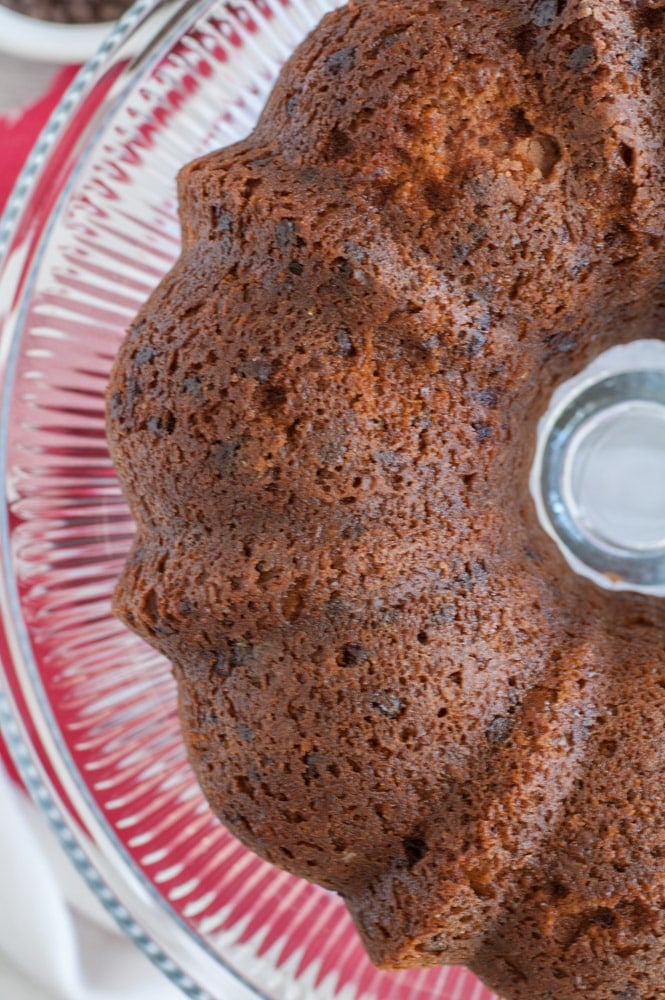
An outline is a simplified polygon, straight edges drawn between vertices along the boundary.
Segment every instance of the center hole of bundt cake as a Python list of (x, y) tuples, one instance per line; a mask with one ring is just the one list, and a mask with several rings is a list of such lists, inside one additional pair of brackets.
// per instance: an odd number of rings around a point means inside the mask
[(539, 424), (537, 446), (530, 484), (542, 526), (555, 539), (572, 568), (605, 587), (665, 594), (665, 343), (648, 340), (610, 349), (554, 392), (549, 409)]
[(564, 474), (564, 486), (567, 491), (567, 502), (575, 519), (597, 543), (638, 551), (662, 546), (665, 541), (665, 406), (654, 402), (629, 400), (603, 410), (583, 424), (571, 441)]

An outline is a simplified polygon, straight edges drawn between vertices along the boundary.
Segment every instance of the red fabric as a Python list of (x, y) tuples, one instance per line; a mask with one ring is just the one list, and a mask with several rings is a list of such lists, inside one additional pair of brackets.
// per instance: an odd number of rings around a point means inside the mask
[(27, 156), (54, 108), (77, 72), (77, 67), (65, 67), (57, 73), (47, 93), (31, 105), (0, 115), (0, 149), (2, 149), (2, 168), (0, 172), (0, 210), (2, 210), (13, 186), (15, 180)]
[[(16, 178), (37, 138), (55, 107), (79, 68), (71, 65), (62, 69), (55, 76), (46, 94), (32, 104), (0, 116), (0, 148), (2, 152), (2, 165), (0, 171), (0, 212), (3, 210)], [(19, 778), (1, 737), (0, 738), (0, 757), (10, 775), (19, 784)]]

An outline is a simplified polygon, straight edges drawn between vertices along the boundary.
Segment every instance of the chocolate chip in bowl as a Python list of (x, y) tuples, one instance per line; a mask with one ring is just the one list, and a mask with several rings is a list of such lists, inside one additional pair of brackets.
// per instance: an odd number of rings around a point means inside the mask
[[(109, 33), (131, 6), (131, 0), (22, 0), (0, 0), (0, 52), (16, 58), (51, 64), (84, 64), (97, 52)], [(172, 5), (162, 4), (157, 0), (141, 0), (138, 7), (142, 10), (152, 6), (163, 9), (167, 18)]]
[(1, 5), (29, 17), (49, 22), (73, 24), (90, 24), (117, 20), (131, 5), (131, 0), (0, 0)]

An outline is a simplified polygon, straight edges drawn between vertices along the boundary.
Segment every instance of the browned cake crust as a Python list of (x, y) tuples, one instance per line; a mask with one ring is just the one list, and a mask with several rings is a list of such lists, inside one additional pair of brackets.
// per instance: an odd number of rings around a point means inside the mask
[(144, 307), (120, 351), (109, 389), (109, 437), (117, 469), (136, 519), (137, 540), (116, 593), (116, 613), (175, 664), (185, 742), (203, 789), (220, 820), (263, 858), (342, 893), (374, 962), (390, 967), (464, 962), (507, 998), (651, 1000), (665, 996), (665, 607), (661, 600), (604, 592), (571, 573), (536, 522), (526, 485), (536, 422), (554, 385), (610, 343), (662, 335), (665, 301), (664, 228), (665, 11), (662, 4), (628, 0), (358, 0), (326, 19), (287, 65), (253, 136), (190, 164), (179, 175), (183, 256)]

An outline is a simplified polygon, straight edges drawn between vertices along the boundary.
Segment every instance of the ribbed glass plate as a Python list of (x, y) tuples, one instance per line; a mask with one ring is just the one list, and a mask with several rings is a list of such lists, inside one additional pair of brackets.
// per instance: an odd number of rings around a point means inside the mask
[(198, 154), (241, 138), (251, 129), (283, 61), (335, 0), (247, 0), (241, 3), (138, 4), (76, 84), (30, 162), (4, 220), (5, 253), (0, 284), (3, 397), (1, 452), (8, 500), (4, 512), (1, 649), (5, 667), (0, 715), (25, 779), (51, 819), (76, 863), (128, 933), (192, 997), (369, 998), (384, 1000), (480, 1000), (491, 995), (468, 973), (459, 969), (380, 974), (369, 962), (339, 898), (278, 871), (249, 854), (211, 815), (189, 768), (179, 733), (170, 666), (110, 616), (110, 597), (134, 531), (105, 445), (103, 393), (114, 354), (134, 313), (179, 253), (174, 181), (177, 168)]

